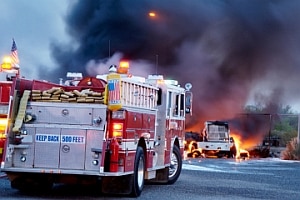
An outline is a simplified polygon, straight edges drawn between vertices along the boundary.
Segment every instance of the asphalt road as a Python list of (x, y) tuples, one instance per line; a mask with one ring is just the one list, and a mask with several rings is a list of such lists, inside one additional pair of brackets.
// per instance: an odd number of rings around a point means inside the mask
[[(258, 199), (262, 200), (266, 199), (295, 200), (300, 200), (300, 162), (294, 161), (285, 161), (278, 159), (255, 159), (237, 161), (233, 159), (213, 159), (202, 158), (198, 159), (188, 159), (184, 161), (182, 174), (178, 180), (174, 185), (146, 185), (141, 195), (138, 199), (147, 200), (157, 199), (162, 200), (166, 199), (170, 200), (174, 199), (195, 200), (203, 199), (214, 200), (239, 200)], [(15, 190), (10, 188), (10, 182), (3, 176), (0, 180), (0, 199), (123, 199), (133, 199), (125, 196), (104, 195), (97, 191), (97, 187), (72, 185), (56, 185), (50, 193), (46, 194), (23, 194)]]

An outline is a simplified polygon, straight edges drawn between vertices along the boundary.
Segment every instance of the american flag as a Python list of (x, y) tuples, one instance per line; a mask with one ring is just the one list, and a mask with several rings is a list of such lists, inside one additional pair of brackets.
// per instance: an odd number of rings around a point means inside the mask
[(14, 39), (13, 38), (13, 42), (11, 50), (11, 55), (12, 63), (14, 67), (19, 68), (19, 60), (18, 56), (17, 47)]
[(112, 80), (108, 80), (108, 87), (109, 95), (108, 93), (109, 99), (108, 97), (109, 104), (119, 104), (121, 103), (120, 96), (120, 81), (117, 79), (110, 79)]

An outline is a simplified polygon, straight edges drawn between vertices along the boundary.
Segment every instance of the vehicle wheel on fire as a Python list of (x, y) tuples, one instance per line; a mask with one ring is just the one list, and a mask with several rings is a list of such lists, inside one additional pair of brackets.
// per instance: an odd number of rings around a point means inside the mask
[(135, 197), (141, 196), (140, 195), (144, 186), (145, 168), (145, 161), (144, 152), (142, 147), (138, 147), (136, 153), (135, 161), (134, 166), (134, 170), (132, 186), (132, 191), (131, 195)]
[(179, 148), (175, 145), (174, 144), (173, 151), (171, 157), (171, 164), (169, 168), (169, 177), (168, 184), (172, 184), (176, 182), (180, 175), (182, 167), (182, 159)]
[(194, 140), (190, 151), (191, 153), (191, 157), (200, 157), (202, 154), (198, 147), (196, 142)]

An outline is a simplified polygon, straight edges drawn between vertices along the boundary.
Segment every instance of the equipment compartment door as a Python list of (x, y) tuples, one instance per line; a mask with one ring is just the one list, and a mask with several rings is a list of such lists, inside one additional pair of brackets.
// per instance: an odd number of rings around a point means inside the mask
[(72, 128), (68, 129), (62, 129), (61, 132), (61, 136), (60, 157), (60, 164), (59, 168), (64, 169), (84, 169), (85, 155), (86, 134), (86, 130), (70, 129)]
[(34, 167), (51, 168), (57, 168), (59, 163), (59, 156), (60, 136), (60, 128), (38, 128), (40, 127), (36, 128), (35, 143), (35, 152)]
[(29, 106), (27, 108), (27, 112), (31, 113), (31, 114), (36, 116), (35, 124), (36, 123), (41, 124), (45, 123), (46, 124), (62, 124), (71, 125), (69, 124), (76, 125), (92, 125), (92, 108), (86, 105), (81, 104), (61, 103), (35, 102), (31, 102)]
[[(99, 171), (99, 168), (102, 161), (102, 157), (104, 153), (105, 153), (103, 149), (104, 131), (94, 130), (87, 130), (86, 150), (85, 167), (86, 170), (90, 170)], [(97, 164), (93, 163), (95, 162), (99, 164)]]

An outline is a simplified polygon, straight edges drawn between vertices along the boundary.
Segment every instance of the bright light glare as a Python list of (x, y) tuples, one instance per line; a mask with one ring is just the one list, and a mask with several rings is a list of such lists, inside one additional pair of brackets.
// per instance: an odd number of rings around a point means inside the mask
[(6, 118), (0, 118), (0, 130), (3, 131), (4, 131), (6, 126), (7, 126), (7, 122), (8, 122)]
[(116, 130), (122, 130), (123, 128), (123, 124), (121, 123), (114, 123), (113, 125), (113, 129)]
[(153, 12), (149, 12), (149, 16), (151, 17), (155, 17), (156, 15), (157, 14)]
[(9, 56), (5, 56), (3, 59), (3, 63), (11, 63), (11, 57)]
[(0, 126), (6, 126), (7, 124), (7, 119), (5, 118), (0, 118)]
[(120, 67), (123, 68), (129, 68), (129, 62), (125, 61), (121, 61), (120, 63)]

